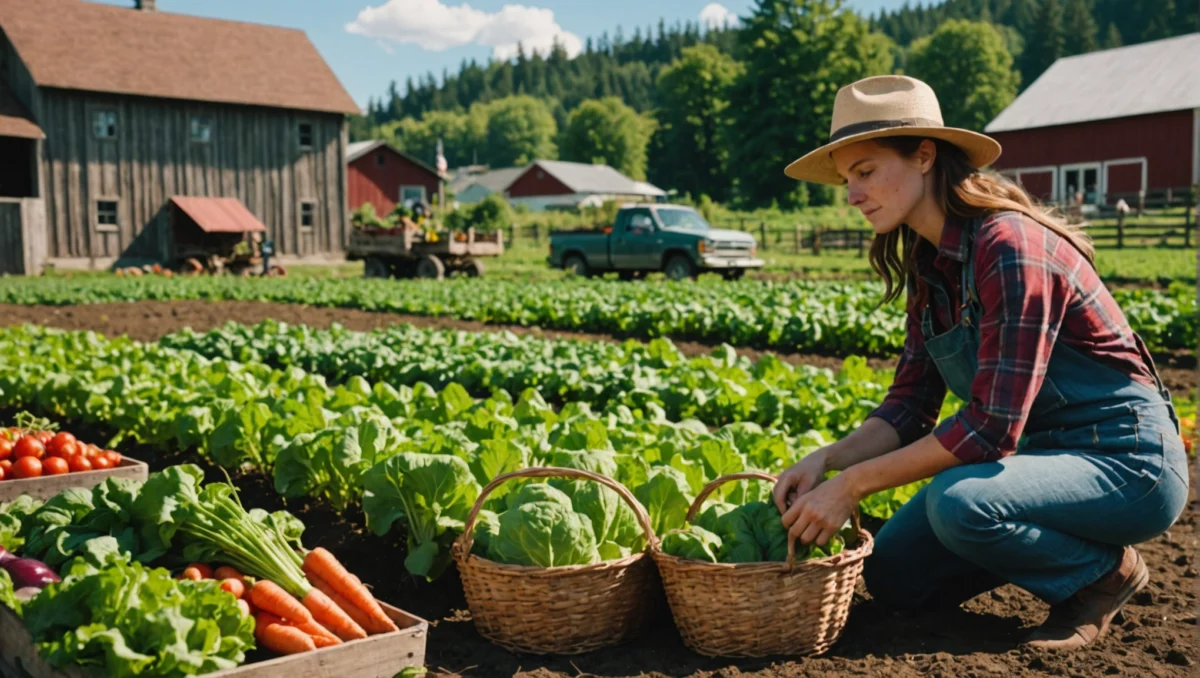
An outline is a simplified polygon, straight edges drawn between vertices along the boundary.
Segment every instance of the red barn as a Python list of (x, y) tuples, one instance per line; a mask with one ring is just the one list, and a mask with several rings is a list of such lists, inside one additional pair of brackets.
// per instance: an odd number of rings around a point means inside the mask
[(349, 143), (346, 156), (348, 185), (349, 209), (354, 210), (370, 202), (380, 216), (389, 214), (398, 203), (411, 203), (418, 200), (431, 204), (438, 191), (440, 178), (435, 169), (415, 158), (396, 149), (383, 140)]
[(1081, 190), (1086, 204), (1109, 204), (1139, 191), (1183, 190), (1200, 180), (1200, 45), (1200, 32), (1173, 38), (1059, 59), (984, 130), (1003, 145), (1003, 152), (992, 168), (1018, 180), (1033, 194), (1047, 201), (1065, 201)]

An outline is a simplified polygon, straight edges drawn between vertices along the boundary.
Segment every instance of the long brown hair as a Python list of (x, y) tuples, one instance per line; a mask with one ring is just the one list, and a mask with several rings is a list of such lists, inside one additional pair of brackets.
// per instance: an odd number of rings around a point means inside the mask
[[(1022, 187), (999, 175), (981, 172), (972, 167), (963, 151), (951, 143), (931, 138), (937, 149), (933, 168), (934, 178), (934, 198), (946, 215), (969, 219), (1004, 211), (1020, 212), (1066, 239), (1094, 266), (1095, 249), (1091, 240), (1079, 227), (1069, 224), (1050, 209), (1034, 201)], [(887, 289), (882, 303), (891, 302), (900, 296), (909, 280), (920, 281), (916, 267), (916, 252), (923, 239), (905, 223), (889, 233), (874, 238), (870, 251), (870, 265), (883, 279)], [(897, 151), (902, 157), (909, 157), (916, 153), (924, 137), (910, 136), (895, 136), (874, 139), (879, 144)]]

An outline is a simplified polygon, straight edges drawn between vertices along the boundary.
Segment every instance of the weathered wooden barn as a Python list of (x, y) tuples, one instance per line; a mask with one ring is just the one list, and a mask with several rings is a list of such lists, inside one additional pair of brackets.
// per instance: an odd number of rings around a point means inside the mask
[(383, 140), (352, 142), (347, 149), (346, 163), (348, 168), (349, 206), (352, 211), (368, 203), (373, 205), (378, 215), (383, 216), (388, 214), (400, 203), (423, 202), (428, 205), (438, 193), (440, 177), (434, 168), (416, 158), (393, 147)]
[(1104, 205), (1143, 191), (1186, 190), (1200, 179), (1200, 32), (1182, 36), (1060, 59), (984, 129), (1004, 146), (994, 168), (1019, 180), (1032, 194), (1055, 202), (1068, 201), (1081, 190), (1086, 204)]
[(303, 31), (160, 12), (152, 0), (131, 0), (131, 8), (77, 0), (0, 0), (0, 272), (37, 273), (46, 262), (62, 267), (106, 267), (118, 259), (149, 261), (170, 258), (174, 197), (236, 198), (266, 226), (280, 254), (304, 257), (341, 253), (348, 237), (345, 116), (359, 109)]

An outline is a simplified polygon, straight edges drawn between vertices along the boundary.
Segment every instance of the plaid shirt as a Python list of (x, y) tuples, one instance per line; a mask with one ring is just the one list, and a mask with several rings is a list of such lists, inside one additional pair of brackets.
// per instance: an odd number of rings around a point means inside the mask
[[(1061, 341), (1082, 354), (1157, 389), (1148, 353), (1096, 272), (1069, 241), (1020, 213), (1004, 212), (987, 217), (978, 228), (974, 247), (976, 286), (982, 306), (977, 373), (972, 383), (970, 401), (934, 428), (947, 390), (939, 371), (926, 350), (921, 331), (921, 293), (908, 299), (906, 340), (893, 383), (882, 405), (871, 414), (892, 424), (905, 446), (932, 430), (941, 444), (965, 463), (995, 460), (1015, 452), (1035, 397), (1041, 387), (1055, 341)], [(934, 305), (935, 332), (942, 333), (960, 321), (961, 271), (967, 255), (966, 222), (948, 217), (937, 252), (925, 241), (918, 250), (918, 269), (942, 275), (955, 303), (948, 309)]]

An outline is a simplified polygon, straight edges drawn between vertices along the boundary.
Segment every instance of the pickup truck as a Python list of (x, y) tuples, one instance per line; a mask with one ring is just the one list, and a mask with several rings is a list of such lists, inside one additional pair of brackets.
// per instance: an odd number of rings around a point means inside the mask
[(737, 231), (714, 229), (696, 210), (685, 206), (653, 204), (624, 206), (620, 209), (612, 228), (551, 232), (548, 262), (551, 267), (565, 269), (583, 277), (616, 271), (622, 279), (633, 279), (650, 272), (661, 271), (669, 278), (675, 280), (694, 278), (700, 273), (710, 271), (719, 272), (727, 279), (741, 278), (747, 269), (764, 267), (764, 261), (756, 257), (756, 242), (751, 235)]

